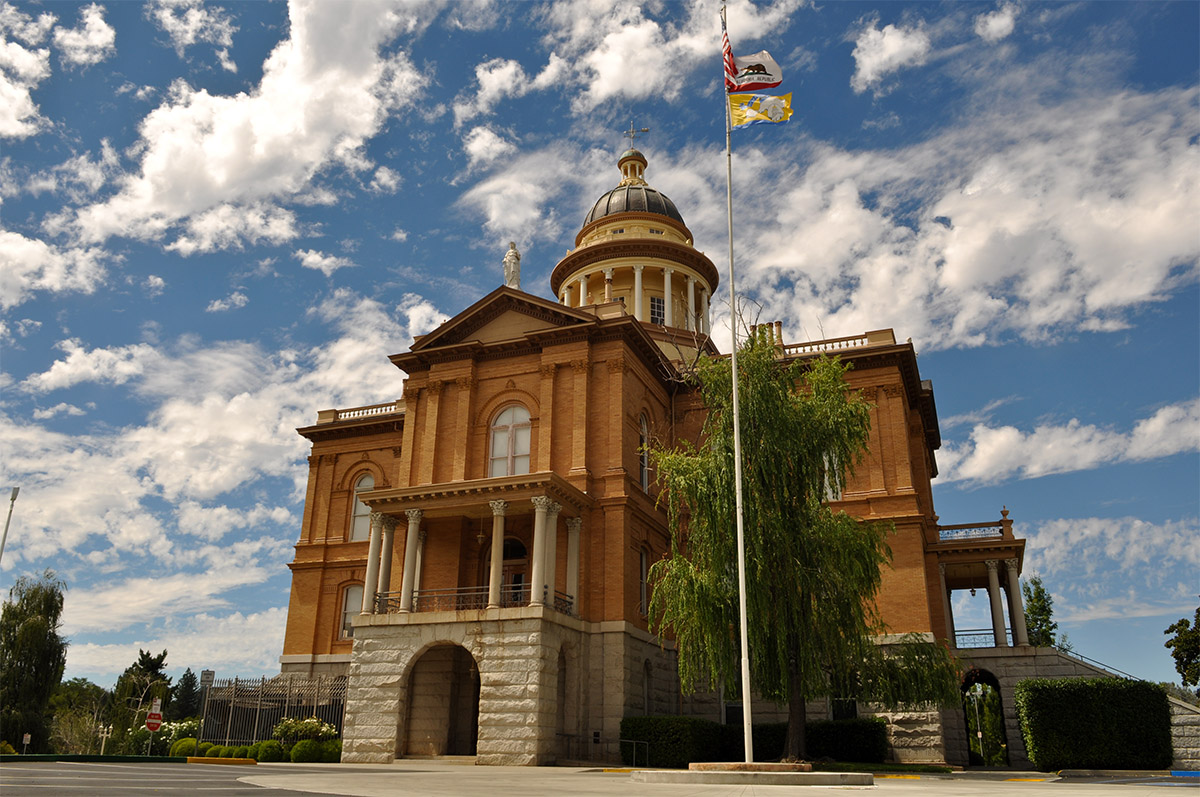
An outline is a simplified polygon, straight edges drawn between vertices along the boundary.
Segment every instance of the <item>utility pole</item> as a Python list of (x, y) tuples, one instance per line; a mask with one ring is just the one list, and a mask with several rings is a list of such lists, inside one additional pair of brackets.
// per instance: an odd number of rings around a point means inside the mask
[(3, 536), (0, 536), (0, 561), (2, 561), (3, 552), (15, 503), (19, 492), (19, 487), (13, 487), (11, 492), (10, 503), (10, 507), (8, 511), (6, 521), (3, 532)]

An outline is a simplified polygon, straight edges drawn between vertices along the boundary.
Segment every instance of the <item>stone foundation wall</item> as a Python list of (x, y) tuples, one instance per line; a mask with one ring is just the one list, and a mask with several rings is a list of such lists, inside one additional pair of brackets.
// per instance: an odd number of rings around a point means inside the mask
[(1170, 704), (1174, 758), (1172, 770), (1200, 771), (1200, 707), (1186, 703), (1175, 698), (1168, 698)]
[(944, 741), (942, 712), (936, 708), (918, 708), (896, 711), (889, 711), (880, 706), (869, 704), (860, 704), (859, 717), (881, 717), (888, 723), (887, 734), (889, 749), (889, 761), (901, 763), (943, 763), (946, 759)]

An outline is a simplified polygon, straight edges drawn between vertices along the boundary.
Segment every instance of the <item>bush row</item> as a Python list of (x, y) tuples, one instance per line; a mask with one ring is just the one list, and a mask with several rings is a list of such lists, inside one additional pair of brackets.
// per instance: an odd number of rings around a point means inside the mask
[(314, 740), (300, 740), (287, 751), (279, 740), (272, 739), (246, 746), (240, 745), (222, 746), (203, 741), (197, 747), (195, 738), (184, 738), (175, 742), (170, 751), (171, 756), (195, 756), (211, 758), (249, 758), (263, 763), (289, 761), (296, 763), (340, 763), (342, 743), (340, 739)]
[(1165, 690), (1159, 684), (1106, 677), (1102, 679), (1030, 679), (1019, 682), (1015, 689), (1015, 702), (1028, 758), (1037, 769), (1047, 771), (1066, 769), (1164, 769), (1170, 766), (1172, 759), (1170, 713)]
[[(670, 768), (686, 768), (690, 762), (719, 761), (739, 761), (744, 759), (744, 733), (742, 725), (725, 725), (697, 718), (676, 716), (654, 716), (650, 717), (626, 717), (621, 724), (621, 739), (648, 743), (648, 747), (621, 742), (622, 761), (632, 766), (636, 754), (638, 764)], [(813, 721), (806, 723), (806, 744), (808, 759), (828, 758), (840, 761), (874, 763), (883, 762), (887, 754), (886, 722), (880, 717), (843, 720)], [(765, 723), (752, 726), (755, 760), (766, 761), (779, 759), (783, 755), (787, 723)], [(650, 760), (645, 762), (647, 751)]]

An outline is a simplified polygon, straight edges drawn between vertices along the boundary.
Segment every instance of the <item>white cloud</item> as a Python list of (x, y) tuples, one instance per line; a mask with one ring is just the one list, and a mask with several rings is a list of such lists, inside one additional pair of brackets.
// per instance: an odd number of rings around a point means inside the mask
[(165, 248), (170, 251), (175, 251), (185, 256), (221, 249), (241, 249), (245, 244), (254, 245), (261, 243), (280, 244), (299, 236), (295, 215), (291, 211), (263, 203), (256, 203), (248, 206), (224, 204), (188, 218), (185, 223), (186, 231)]
[(151, 298), (157, 297), (162, 294), (165, 288), (166, 284), (165, 280), (159, 276), (150, 273), (143, 283), (143, 287)]
[(974, 26), (974, 32), (987, 42), (994, 43), (1003, 39), (1011, 34), (1015, 28), (1015, 21), (1020, 11), (1019, 5), (1011, 3), (1006, 3), (993, 12), (976, 16)]
[(232, 245), (241, 240), (280, 240), (293, 235), (291, 215), (273, 206), (276, 201), (306, 193), (314, 176), (340, 167), (355, 172), (367, 166), (361, 151), (365, 142), (378, 133), (389, 113), (414, 101), (422, 83), (403, 51), (382, 59), (378, 51), (404, 25), (399, 13), (375, 3), (333, 4), (298, 0), (290, 5), (290, 37), (277, 45), (265, 62), (261, 82), (249, 92), (220, 97), (177, 80), (165, 101), (144, 118), (139, 127), (139, 168), (122, 180), (119, 192), (100, 203), (82, 208), (72, 215), (74, 229), (87, 241), (99, 242), (114, 234), (154, 240), (169, 234), (180, 221), (195, 218), (198, 225), (216, 224), (215, 232), (189, 228), (175, 245), (182, 253)]
[(931, 49), (931, 42), (927, 33), (919, 27), (900, 27), (890, 24), (879, 30), (877, 21), (865, 27), (858, 34), (852, 56), (855, 61), (855, 71), (849, 84), (857, 94), (878, 86), (886, 76), (904, 67), (922, 65)]
[(27, 377), (21, 384), (22, 388), (30, 393), (39, 394), (70, 387), (85, 382), (121, 385), (143, 374), (148, 364), (158, 359), (160, 354), (149, 344), (137, 344), (109, 349), (85, 349), (82, 342), (76, 339), (68, 339), (58, 343), (57, 348), (66, 353), (65, 359), (56, 360), (47, 371)]
[(102, 262), (111, 256), (97, 247), (61, 248), (37, 239), (28, 238), (18, 233), (0, 229), (0, 307), (7, 309), (22, 303), (36, 291), (92, 293), (105, 277), (106, 270)]
[(405, 242), (408, 237), (408, 232), (400, 228), (396, 228), (388, 237), (392, 240), (400, 242)]
[(57, 28), (54, 32), (54, 43), (59, 48), (61, 58), (70, 66), (86, 67), (100, 62), (115, 54), (116, 31), (104, 21), (104, 8), (95, 2), (80, 9), (80, 25), (73, 29)]
[[(265, 611), (244, 615), (239, 612), (223, 615), (204, 613), (188, 618), (185, 622), (128, 643), (99, 644), (92, 642), (73, 642), (68, 651), (68, 675), (100, 681), (105, 678), (114, 680), (139, 656), (139, 650), (169, 650), (168, 667), (212, 668), (219, 673), (258, 672), (269, 674), (277, 671), (279, 653), (282, 648), (287, 613), (285, 608), (272, 608)], [(145, 606), (146, 610), (153, 615), (153, 606)]]
[(402, 176), (397, 172), (385, 166), (380, 166), (375, 172), (367, 189), (374, 193), (385, 194), (391, 194), (395, 192), (402, 182)]
[(320, 271), (327, 276), (332, 276), (333, 272), (340, 268), (352, 267), (356, 264), (346, 258), (332, 255), (309, 249), (311, 250), (296, 250), (293, 255), (298, 259), (303, 267)]
[(1139, 421), (1131, 432), (1127, 434), (1070, 419), (1065, 425), (1041, 424), (1028, 433), (1011, 426), (991, 427), (979, 423), (971, 430), (969, 442), (944, 445), (938, 455), (940, 467), (939, 482), (965, 481), (991, 483), (1013, 478), (1034, 478), (1051, 474), (1090, 469), (1112, 463), (1148, 460), (1185, 452), (1200, 451), (1200, 399), (1162, 407), (1150, 418)]
[(990, 420), (995, 409), (1021, 399), (1014, 395), (991, 400), (982, 408), (957, 415), (939, 418), (939, 425), (942, 430), (965, 424), (975, 425)]
[(510, 155), (516, 151), (516, 145), (501, 136), (488, 126), (480, 126), (472, 129), (463, 138), (463, 149), (468, 157), (468, 167), (472, 168), (480, 164), (487, 165), (500, 158)]
[(46, 420), (61, 414), (72, 416), (82, 416), (86, 414), (86, 411), (74, 405), (63, 402), (49, 408), (35, 410), (32, 417), (36, 420)]
[(261, 524), (270, 523), (280, 527), (296, 523), (297, 519), (284, 507), (266, 507), (259, 503), (249, 508), (224, 506), (205, 506), (195, 501), (183, 501), (177, 511), (177, 523), (181, 532), (215, 543), (233, 530), (250, 531)]
[(227, 311), (231, 309), (237, 309), (246, 306), (249, 300), (247, 296), (241, 292), (235, 291), (225, 298), (211, 301), (205, 311), (210, 313)]
[(50, 51), (46, 48), (38, 48), (58, 18), (46, 11), (35, 18), (20, 11), (8, 2), (0, 2), (0, 138), (24, 138), (39, 132), (45, 124), (32, 97), (31, 91), (50, 74), (49, 59)]
[(159, 0), (147, 8), (147, 16), (168, 35), (177, 54), (182, 58), (186, 49), (200, 42), (210, 44), (217, 48), (217, 55), (222, 67), (231, 72), (236, 72), (237, 68), (229, 56), (229, 50), (233, 45), (233, 35), (238, 29), (229, 13), (221, 6), (206, 6), (203, 0)]
[(565, 77), (566, 62), (555, 53), (551, 53), (546, 65), (537, 76), (530, 78), (518, 62), (508, 59), (495, 58), (478, 64), (475, 69), (476, 93), (472, 99), (463, 94), (456, 99), (453, 108), (456, 127), (480, 114), (490, 113), (497, 103), (505, 97), (520, 97), (532, 91), (546, 90), (556, 85)]

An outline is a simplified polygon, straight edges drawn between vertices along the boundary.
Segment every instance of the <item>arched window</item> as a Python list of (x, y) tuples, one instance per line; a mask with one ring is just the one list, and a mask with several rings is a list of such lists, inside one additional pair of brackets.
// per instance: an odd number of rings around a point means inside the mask
[(372, 475), (368, 473), (360, 477), (355, 484), (354, 489), (355, 495), (350, 541), (365, 540), (369, 539), (370, 515), (371, 509), (361, 501), (360, 494), (374, 489), (374, 480)]
[(648, 490), (649, 486), (649, 431), (646, 417), (643, 413), (639, 418), (638, 460), (639, 464), (639, 481), (640, 485), (643, 490)]
[(353, 628), (351, 624), (352, 618), (361, 612), (363, 596), (363, 584), (351, 584), (343, 590), (340, 636), (341, 639), (348, 639), (353, 637)]
[(530, 472), (530, 450), (531, 428), (529, 412), (523, 406), (514, 404), (504, 408), (495, 417), (491, 425), (489, 477), (493, 477), (526, 474)]

